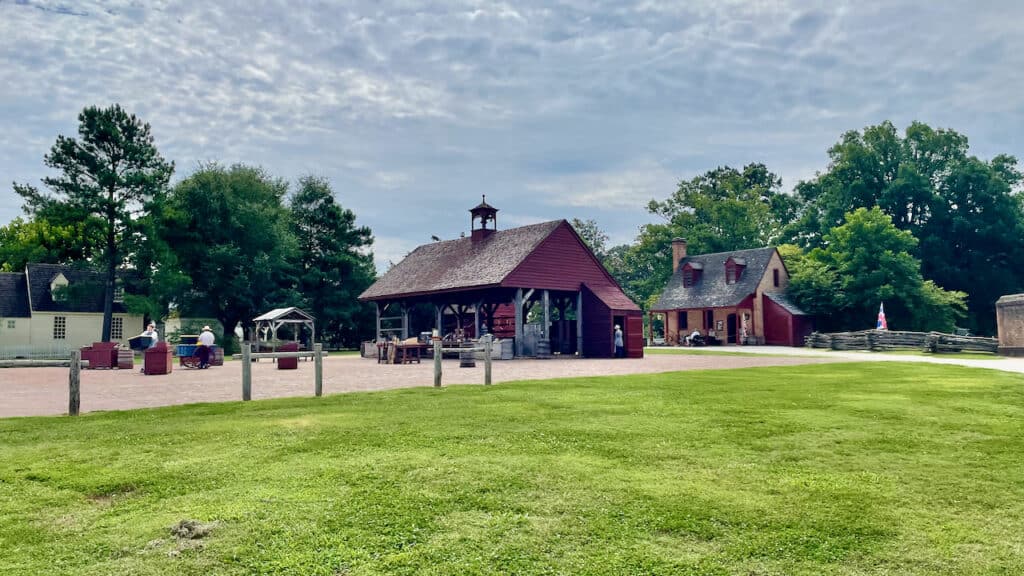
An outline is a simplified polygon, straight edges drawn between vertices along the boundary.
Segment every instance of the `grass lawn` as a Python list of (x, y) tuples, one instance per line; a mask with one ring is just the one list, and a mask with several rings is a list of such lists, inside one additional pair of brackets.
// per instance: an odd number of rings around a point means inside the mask
[(734, 351), (735, 349), (716, 347), (644, 347), (644, 354), (679, 355), (713, 355), (736, 356), (745, 356), (749, 357), (764, 356), (764, 354)]
[[(91, 414), (75, 418), (0, 419), (0, 574), (437, 574), (809, 574), (1022, 574), (1024, 564), (1024, 376), (949, 366), (889, 363), (863, 363), (595, 378), (338, 395), (319, 399), (290, 399)], [(185, 518), (207, 523), (205, 538), (173, 537), (169, 528)]]

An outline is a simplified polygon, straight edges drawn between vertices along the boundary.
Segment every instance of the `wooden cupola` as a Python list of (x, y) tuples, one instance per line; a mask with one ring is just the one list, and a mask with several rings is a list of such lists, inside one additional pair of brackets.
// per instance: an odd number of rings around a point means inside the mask
[[(486, 197), (484, 194), (482, 202), (478, 205), (470, 210), (471, 214), (471, 239), (474, 241), (482, 240), (492, 234), (496, 229), (496, 216), (498, 209), (486, 203)], [(491, 223), (490, 229), (487, 223)], [(479, 224), (476, 223), (479, 219)]]

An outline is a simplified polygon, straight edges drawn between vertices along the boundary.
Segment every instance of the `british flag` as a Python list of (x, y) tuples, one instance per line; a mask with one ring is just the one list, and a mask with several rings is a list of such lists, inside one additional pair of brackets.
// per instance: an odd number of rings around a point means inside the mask
[(884, 303), (880, 303), (880, 307), (877, 320), (876, 330), (887, 330), (887, 324), (885, 315), (884, 310)]

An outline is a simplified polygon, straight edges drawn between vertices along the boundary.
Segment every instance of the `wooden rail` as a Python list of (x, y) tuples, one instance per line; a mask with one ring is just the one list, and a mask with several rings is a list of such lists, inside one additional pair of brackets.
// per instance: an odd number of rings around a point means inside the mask
[(993, 338), (960, 336), (936, 332), (882, 331), (878, 329), (853, 332), (825, 333), (814, 332), (805, 339), (806, 347), (839, 350), (863, 350), (878, 351), (916, 349), (934, 353), (942, 353), (968, 351), (994, 354), (998, 352), (998, 340)]

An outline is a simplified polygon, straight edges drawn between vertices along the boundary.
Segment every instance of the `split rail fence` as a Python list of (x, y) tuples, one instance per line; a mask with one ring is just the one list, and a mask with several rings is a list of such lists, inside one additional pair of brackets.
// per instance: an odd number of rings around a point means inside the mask
[(994, 338), (961, 336), (936, 332), (922, 332), (865, 330), (853, 332), (823, 333), (815, 332), (806, 337), (805, 345), (810, 348), (841, 350), (878, 351), (915, 349), (933, 353), (952, 353), (965, 351), (969, 352), (998, 353), (998, 340)]

